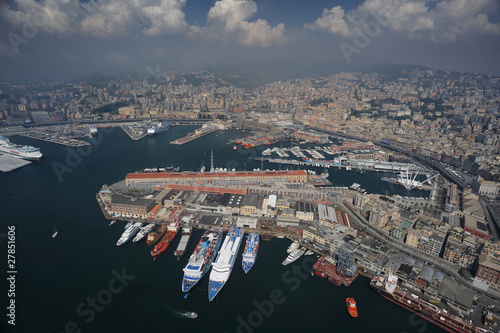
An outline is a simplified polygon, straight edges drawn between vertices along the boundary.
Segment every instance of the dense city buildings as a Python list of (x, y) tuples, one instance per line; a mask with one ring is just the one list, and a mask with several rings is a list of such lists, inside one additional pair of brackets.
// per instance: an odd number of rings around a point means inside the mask
[[(465, 287), (488, 293), (500, 292), (499, 251), (494, 209), (500, 189), (500, 78), (476, 74), (409, 68), (394, 78), (381, 73), (343, 73), (315, 79), (306, 78), (272, 82), (251, 90), (237, 87), (207, 71), (163, 73), (155, 82), (133, 79), (104, 82), (44, 83), (25, 85), (0, 84), (1, 134), (19, 134), (44, 139), (48, 137), (71, 138), (87, 135), (89, 124), (103, 127), (120, 125), (135, 140), (146, 136), (145, 126), (162, 121), (202, 126), (185, 137), (174, 140), (170, 144), (182, 144), (219, 130), (231, 128), (253, 132), (234, 142), (246, 149), (295, 141), (296, 149), (272, 148), (282, 158), (276, 163), (289, 162), (293, 164), (375, 171), (382, 164), (389, 171), (400, 173), (398, 178), (382, 177), (387, 181), (406, 187), (407, 196), (370, 194), (359, 187), (317, 187), (328, 185), (327, 175), (321, 177), (298, 167), (292, 170), (253, 170), (217, 169), (194, 171), (178, 171), (153, 168), (127, 174), (119, 189), (114, 185), (99, 192), (98, 199), (107, 218), (136, 219), (154, 223), (179, 222), (188, 213), (200, 228), (233, 225), (297, 239), (322, 255), (330, 255), (329, 263), (323, 260), (318, 274), (324, 273), (332, 262), (345, 262), (348, 271), (356, 271), (354, 263), (366, 274), (395, 274), (404, 284), (429, 301), (444, 302), (449, 308), (472, 315), (475, 294)], [(409, 198), (410, 187), (430, 192), (428, 197)], [(426, 175), (426, 183), (404, 177), (404, 171)], [(319, 149), (304, 149), (312, 158), (301, 156), (300, 144), (324, 145)], [(291, 162), (287, 151), (299, 158)], [(332, 137), (339, 139), (337, 143), (329, 142)], [(322, 153), (335, 155), (332, 160)], [(262, 160), (267, 150), (262, 149)]]

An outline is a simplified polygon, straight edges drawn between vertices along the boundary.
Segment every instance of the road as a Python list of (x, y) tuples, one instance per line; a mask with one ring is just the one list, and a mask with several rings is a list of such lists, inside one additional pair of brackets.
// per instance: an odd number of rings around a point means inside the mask
[(354, 224), (361, 229), (368, 232), (383, 242), (388, 244), (395, 248), (401, 252), (410, 256), (423, 262), (427, 262), (453, 278), (461, 284), (472, 289), (477, 293), (483, 295), (496, 299), (500, 299), (500, 293), (495, 291), (487, 291), (474, 287), (471, 282), (463, 278), (458, 272), (460, 267), (438, 257), (433, 257), (415, 248), (411, 248), (404, 244), (399, 242), (395, 239), (373, 227), (349, 202), (344, 202), (340, 204), (347, 211), (351, 211)]
[[(463, 189), (469, 188), (468, 184), (462, 179), (453, 174), (448, 170), (446, 169), (445, 165), (437, 161), (429, 159), (390, 145), (378, 141), (377, 145), (411, 157), (417, 160), (431, 165), (450, 180), (455, 183)], [(485, 214), (488, 222), (488, 226), (493, 240), (499, 240), (500, 226), (500, 211), (499, 207), (491, 202), (489, 198), (479, 193), (473, 189), (471, 189), (474, 194), (478, 195), (479, 199), (483, 206), (488, 208), (491, 215)], [(347, 138), (363, 141), (368, 141), (366, 139), (338, 132), (329, 133), (329, 131), (328, 133)]]

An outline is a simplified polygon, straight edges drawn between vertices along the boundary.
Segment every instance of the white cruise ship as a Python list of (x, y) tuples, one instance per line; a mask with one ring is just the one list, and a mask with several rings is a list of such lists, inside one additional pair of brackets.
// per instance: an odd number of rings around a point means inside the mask
[(245, 273), (249, 271), (255, 263), (258, 251), (260, 238), (259, 234), (255, 233), (251, 233), (248, 237), (245, 246), (242, 257), (242, 266)]
[(221, 244), (223, 232), (221, 229), (206, 230), (192, 254), (185, 268), (183, 269), (184, 273), (182, 284), (182, 291), (187, 292), (206, 274), (211, 267), (213, 261)]
[(0, 153), (6, 154), (17, 157), (22, 159), (38, 161), (42, 157), (42, 153), (41, 153), (39, 148), (34, 147), (25, 145), (25, 146), (15, 144), (10, 142), (8, 138), (0, 136)]
[(134, 237), (140, 230), (142, 223), (138, 222), (137, 222), (126, 228), (126, 229), (121, 236), (116, 245), (120, 246), (124, 244)]
[(147, 131), (150, 136), (158, 134), (168, 129), (172, 126), (171, 123), (165, 122), (160, 122), (147, 130), (149, 131)]
[(231, 228), (225, 238), (218, 255), (212, 266), (212, 270), (210, 274), (209, 289), (209, 301), (212, 301), (228, 280), (233, 268), (244, 233), (241, 229)]

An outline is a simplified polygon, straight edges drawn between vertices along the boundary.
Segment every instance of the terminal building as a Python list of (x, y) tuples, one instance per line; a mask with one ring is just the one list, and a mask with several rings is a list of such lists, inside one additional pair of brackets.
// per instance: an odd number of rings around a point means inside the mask
[(299, 183), (303, 183), (307, 182), (307, 172), (304, 170), (284, 170), (282, 171), (232, 171), (210, 172), (138, 172), (128, 174), (125, 179), (127, 186), (134, 188), (153, 189), (157, 186), (165, 186), (168, 184), (182, 183), (201, 184), (241, 185), (250, 184), (271, 183), (276, 182)]

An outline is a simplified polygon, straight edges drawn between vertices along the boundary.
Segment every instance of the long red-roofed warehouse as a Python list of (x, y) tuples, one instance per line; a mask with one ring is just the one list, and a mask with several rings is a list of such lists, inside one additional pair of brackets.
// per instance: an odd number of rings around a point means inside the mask
[(304, 170), (285, 170), (281, 171), (234, 171), (212, 172), (143, 172), (129, 173), (125, 178), (127, 186), (134, 187), (139, 187), (142, 185), (151, 185), (151, 183), (155, 183), (160, 186), (162, 183), (181, 182), (185, 183), (204, 182), (239, 181), (248, 183), (263, 182), (298, 182), (303, 183), (307, 182), (307, 172)]

